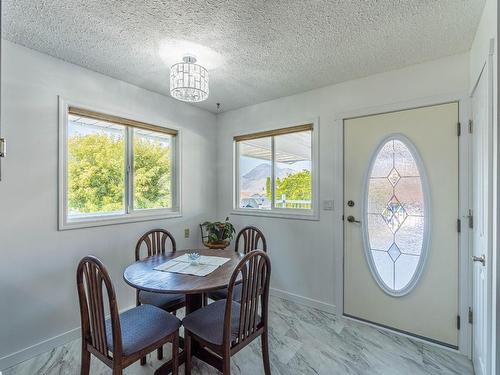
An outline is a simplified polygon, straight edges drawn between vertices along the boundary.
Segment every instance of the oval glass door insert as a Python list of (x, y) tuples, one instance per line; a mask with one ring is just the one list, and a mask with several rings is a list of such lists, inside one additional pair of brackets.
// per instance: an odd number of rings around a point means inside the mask
[(380, 287), (387, 293), (393, 296), (401, 296), (410, 292), (417, 284), (425, 263), (429, 237), (429, 202), (427, 182), (423, 165), (416, 149), (406, 137), (399, 135), (392, 135), (383, 141), (372, 157), (366, 183), (365, 210), (365, 218), (363, 225), (365, 253), (373, 276)]

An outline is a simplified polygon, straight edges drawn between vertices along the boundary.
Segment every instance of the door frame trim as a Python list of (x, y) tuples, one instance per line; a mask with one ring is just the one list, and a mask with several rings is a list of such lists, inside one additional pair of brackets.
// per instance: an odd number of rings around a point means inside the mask
[(471, 154), (470, 150), (471, 142), (470, 134), (464, 128), (470, 117), (470, 98), (467, 92), (463, 91), (449, 94), (434, 96), (364, 108), (342, 113), (335, 118), (334, 123), (340, 147), (338, 149), (334, 174), (342, 184), (342, 188), (338, 190), (336, 198), (338, 208), (336, 212), (335, 223), (336, 230), (339, 235), (334, 245), (334, 270), (336, 277), (336, 289), (334, 299), (337, 307), (337, 311), (343, 315), (344, 307), (344, 224), (343, 218), (344, 212), (344, 146), (343, 142), (344, 136), (344, 120), (355, 118), (414, 109), (425, 107), (457, 102), (459, 107), (458, 121), (462, 124), (462, 131), (459, 140), (459, 215), (462, 222), (462, 230), (459, 237), (459, 282), (458, 299), (459, 303), (458, 310), (462, 322), (458, 337), (458, 351), (471, 359), (471, 326), (466, 319), (469, 307), (472, 303), (471, 272), (469, 259), (471, 255), (470, 230), (465, 225), (469, 209), (471, 205), (470, 185), (471, 179)]
[[(498, 273), (495, 273), (494, 267), (500, 267), (500, 257), (495, 258), (493, 250), (497, 248), (499, 239), (498, 228), (500, 224), (497, 213), (500, 175), (497, 171), (498, 165), (498, 158), (500, 154), (498, 148), (498, 142), (499, 132), (495, 128), (494, 107), (495, 109), (494, 94), (494, 69), (495, 39), (490, 39), (488, 54), (484, 58), (483, 66), (481, 70), (474, 79), (472, 87), (469, 93), (470, 101), (470, 116), (473, 117), (472, 106), (472, 99), (482, 76), (486, 75), (488, 109), (488, 128), (487, 130), (490, 134), (490, 145), (491, 149), (488, 156), (489, 170), (488, 180), (489, 188), (489, 195), (488, 200), (493, 204), (488, 215), (490, 222), (487, 223), (488, 231), (487, 239), (488, 245), (486, 258), (488, 294), (485, 308), (488, 317), (487, 326), (488, 324), (487, 334), (486, 373), (498, 370), (499, 365), (496, 361), (498, 342), (494, 331), (498, 331), (496, 320), (498, 313), (495, 302), (495, 287), (499, 280), (494, 280), (494, 273), (498, 279)], [(472, 261), (470, 261), (471, 265), (470, 279), (471, 297), (471, 307), (473, 304), (473, 278)], [(471, 329), (471, 358), (473, 355), (473, 333)], [(473, 250), (472, 243), (473, 239), (471, 234), (471, 255)], [(473, 153), (471, 152), (471, 163), (473, 163)], [(471, 203), (473, 198), (471, 193)]]

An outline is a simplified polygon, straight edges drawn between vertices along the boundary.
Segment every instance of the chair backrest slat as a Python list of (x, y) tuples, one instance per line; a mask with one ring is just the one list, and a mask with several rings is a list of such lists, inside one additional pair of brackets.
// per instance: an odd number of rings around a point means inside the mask
[(77, 285), (80, 307), (82, 327), (82, 336), (86, 343), (91, 346), (105, 357), (112, 359), (108, 352), (108, 345), (106, 333), (106, 321), (104, 305), (105, 297), (102, 291), (105, 289), (107, 296), (110, 311), (113, 342), (113, 357), (121, 356), (121, 335), (119, 318), (115, 292), (108, 273), (106, 269), (100, 260), (92, 256), (87, 256), (80, 261), (77, 270)]
[(247, 307), (249, 310), (249, 317), (250, 315), (249, 323), (247, 329), (250, 333), (254, 333), (257, 323), (257, 319), (258, 295), (260, 286), (258, 285), (259, 277), (257, 276), (259, 271), (259, 262), (254, 262), (252, 271), (255, 276), (250, 280), (252, 281), (251, 286), (251, 295), (250, 302)]
[(90, 298), (91, 333), (92, 341), (96, 347), (96, 349), (102, 353), (106, 353), (107, 345), (104, 324), (104, 303), (102, 293), (102, 278), (99, 271), (94, 267), (88, 264), (87, 263), (86, 285)]
[[(236, 238), (235, 245), (235, 252), (239, 252), (241, 239), (243, 240), (243, 253), (246, 254), (251, 251), (257, 249), (262, 250), (265, 252), (267, 251), (267, 247), (266, 240), (262, 232), (258, 228), (251, 226), (247, 226), (241, 230), (238, 234)], [(258, 245), (260, 241), (261, 245)], [(261, 246), (261, 248), (258, 247)]]
[(141, 249), (145, 246), (147, 250), (147, 256), (160, 255), (164, 254), (167, 250), (168, 244), (168, 240), (170, 240), (170, 247), (172, 252), (176, 252), (176, 243), (174, 238), (171, 233), (166, 230), (162, 229), (154, 229), (147, 232), (138, 240), (135, 251), (135, 257), (137, 261), (141, 259)]
[[(242, 345), (263, 325), (267, 325), (268, 315), (268, 305), (271, 264), (269, 258), (264, 251), (256, 250), (248, 253), (240, 262), (233, 273), (229, 283), (226, 303), (224, 330), (224, 345), (231, 345), (234, 347)], [(232, 343), (227, 341), (231, 339), (231, 325), (232, 303), (227, 301), (232, 301), (234, 286), (241, 282), (242, 293), (241, 291), (240, 312), (237, 336), (236, 340)]]

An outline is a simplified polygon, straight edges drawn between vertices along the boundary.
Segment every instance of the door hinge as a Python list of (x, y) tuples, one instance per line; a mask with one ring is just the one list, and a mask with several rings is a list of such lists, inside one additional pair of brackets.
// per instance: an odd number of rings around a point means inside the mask
[(5, 157), (6, 155), (6, 142), (5, 138), (0, 138), (0, 157)]
[(467, 217), (468, 217), (468, 225), (470, 229), (473, 229), (474, 222), (473, 218), (473, 214), (471, 209), (469, 209)]
[(460, 315), (457, 315), (456, 326), (457, 324), (457, 330), (460, 330), (461, 324), (461, 320), (460, 322), (461, 318), (460, 320)]
[(460, 136), (461, 134), (461, 124), (459, 121), (457, 124), (457, 136)]
[(473, 312), (471, 307), (469, 307), (468, 312), (468, 320), (469, 324), (473, 324)]
[(460, 233), (461, 233), (461, 220), (459, 219), (457, 219), (457, 232)]
[(472, 135), (473, 129), (473, 121), (471, 118), (471, 121), (470, 119), (468, 123), (469, 127), (469, 133), (471, 133)]

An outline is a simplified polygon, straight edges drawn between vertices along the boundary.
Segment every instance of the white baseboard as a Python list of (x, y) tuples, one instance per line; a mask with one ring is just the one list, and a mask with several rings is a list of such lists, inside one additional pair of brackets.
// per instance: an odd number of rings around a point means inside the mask
[(327, 303), (306, 297), (278, 289), (274, 288), (270, 288), (270, 294), (277, 297), (297, 303), (303, 305), (315, 308), (329, 313), (336, 314), (337, 310), (335, 305)]
[(63, 345), (80, 337), (80, 326), (71, 330), (23, 349), (0, 358), (0, 369), (3, 370), (9, 368), (36, 356), (49, 351), (59, 346)]
[[(0, 370), (4, 370), (37, 356), (81, 337), (80, 331), (80, 327), (77, 327), (66, 332), (33, 345), (10, 354), (1, 358), (0, 359)], [(120, 310), (121, 313), (135, 306), (135, 305)]]

